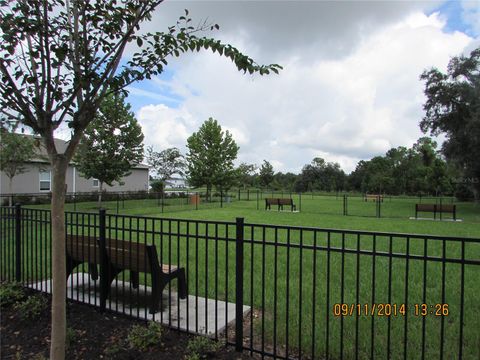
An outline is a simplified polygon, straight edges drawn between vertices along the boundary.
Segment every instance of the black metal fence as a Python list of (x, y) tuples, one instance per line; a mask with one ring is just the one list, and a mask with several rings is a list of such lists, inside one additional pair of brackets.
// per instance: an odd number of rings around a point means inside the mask
[[(391, 359), (479, 359), (480, 352), (480, 305), (478, 301), (480, 270), (480, 239), (283, 226), (245, 223), (241, 217), (234, 222), (207, 221), (114, 215), (103, 212), (93, 213), (67, 212), (65, 220), (68, 237), (78, 242), (67, 241), (67, 253), (85, 258), (68, 279), (68, 298), (140, 318), (157, 320), (181, 331), (205, 333), (251, 353), (274, 358)], [(17, 280), (30, 287), (47, 292), (51, 290), (51, 224), (49, 210), (3, 207), (0, 211), (0, 276), (2, 280)], [(151, 267), (145, 266), (149, 258), (148, 252), (140, 252), (141, 245), (155, 247), (159, 264), (166, 264), (165, 273), (180, 268), (185, 269), (188, 297), (180, 300), (178, 280), (170, 281), (163, 292), (162, 310), (151, 314), (154, 282)], [(102, 282), (114, 264), (125, 269), (114, 278), (102, 298)], [(86, 246), (85, 239), (93, 239), (93, 245)], [(103, 251), (107, 258), (98, 257)], [(95, 280), (98, 268), (100, 276)]]
[[(100, 208), (104, 208), (119, 214), (125, 209), (140, 208), (162, 213), (167, 212), (187, 210), (196, 210), (210, 208), (222, 208), (227, 206), (232, 202), (237, 200), (236, 193), (225, 191), (215, 191), (207, 196), (206, 192), (198, 191), (180, 190), (176, 191), (154, 192), (139, 191), (125, 192), (101, 192), (101, 202), (99, 202), (99, 192), (66, 193), (66, 209), (70, 211), (94, 211)], [(46, 193), (4, 194), (0, 194), (0, 205), (6, 206), (15, 204), (30, 205), (50, 205), (51, 201), (51, 193)]]
[[(466, 214), (467, 220), (478, 222), (479, 211), (469, 211), (474, 208), (472, 203), (459, 202), (456, 198), (443, 196), (398, 196), (367, 194), (339, 193), (299, 193), (286, 191), (246, 190), (234, 192), (238, 200), (251, 202), (258, 211), (266, 208), (265, 199), (272, 198), (292, 199), (297, 210), (306, 213), (385, 218), (416, 218), (416, 204), (430, 204), (446, 208), (450, 205), (456, 205), (456, 213), (443, 211), (437, 214), (437, 220), (454, 220), (458, 218), (464, 219)], [(434, 218), (433, 210), (431, 213), (422, 213), (421, 218)], [(272, 210), (278, 209), (274, 206)]]

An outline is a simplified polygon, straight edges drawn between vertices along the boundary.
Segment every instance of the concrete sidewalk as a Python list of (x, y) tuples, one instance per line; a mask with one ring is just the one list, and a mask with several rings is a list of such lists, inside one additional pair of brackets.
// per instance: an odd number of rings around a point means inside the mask
[[(227, 326), (235, 321), (235, 303), (228, 302), (190, 295), (184, 300), (179, 299), (177, 293), (172, 290), (170, 296), (167, 288), (162, 295), (162, 310), (154, 314), (149, 314), (149, 306), (151, 287), (140, 285), (137, 289), (133, 289), (130, 283), (116, 280), (112, 284), (111, 293), (107, 301), (106, 306), (109, 310), (142, 319), (151, 320), (161, 323), (173, 328), (178, 328), (191, 333), (212, 336), (219, 335), (224, 332)], [(91, 280), (88, 273), (74, 273), (67, 281), (67, 298), (87, 304), (99, 306), (100, 302), (99, 281)], [(27, 285), (28, 287), (45, 292), (51, 293), (51, 279)], [(243, 306), (243, 312), (244, 318), (250, 311), (250, 306)]]

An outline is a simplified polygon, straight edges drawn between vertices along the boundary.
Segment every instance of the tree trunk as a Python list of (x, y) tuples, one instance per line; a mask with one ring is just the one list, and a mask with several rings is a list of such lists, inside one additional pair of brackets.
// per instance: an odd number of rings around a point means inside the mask
[(65, 245), (65, 207), (66, 173), (68, 162), (63, 155), (52, 155), (51, 160), (53, 177), (52, 182), (51, 216), (52, 230), (52, 313), (52, 321), (50, 355), (50, 360), (63, 360), (65, 356), (66, 320), (66, 268)]
[(13, 206), (13, 202), (12, 187), (12, 182), (13, 178), (11, 177), (9, 177), (9, 195), (10, 193), (9, 200), (9, 207), (12, 207)]
[(98, 208), (101, 208), (102, 204), (102, 200), (103, 186), (103, 182), (101, 181), (99, 181), (99, 187), (98, 204)]
[(211, 193), (211, 185), (207, 185), (206, 197), (206, 201), (209, 202), (211, 201), (210, 195)]

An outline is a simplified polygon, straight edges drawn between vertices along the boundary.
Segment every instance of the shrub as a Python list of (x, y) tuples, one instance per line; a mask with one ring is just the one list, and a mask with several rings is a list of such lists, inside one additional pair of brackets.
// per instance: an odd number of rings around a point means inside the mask
[(104, 349), (103, 353), (106, 359), (115, 359), (118, 357), (117, 355), (124, 350), (123, 343), (124, 342), (119, 342), (121, 343), (114, 343), (110, 344)]
[(157, 344), (161, 341), (162, 335), (162, 328), (160, 324), (152, 321), (146, 326), (136, 325), (131, 328), (128, 334), (127, 339), (130, 347), (141, 351), (145, 351), (149, 347)]
[(218, 342), (203, 336), (196, 336), (189, 341), (187, 345), (187, 350), (190, 354), (186, 357), (190, 360), (203, 359), (209, 357), (207, 356), (212, 356), (216, 354), (224, 345), (220, 342)]
[(43, 295), (39, 294), (28, 297), (25, 301), (16, 303), (14, 306), (15, 309), (23, 320), (34, 320), (39, 318), (42, 313), (48, 309), (48, 301)]
[(72, 328), (71, 327), (67, 327), (66, 332), (65, 344), (67, 350), (73, 345), (76, 340), (77, 335), (76, 331)]
[(22, 287), (19, 283), (11, 282), (13, 283), (2, 283), (0, 286), (0, 307), (6, 307), (14, 304), (21, 300), (25, 297), (24, 289)]

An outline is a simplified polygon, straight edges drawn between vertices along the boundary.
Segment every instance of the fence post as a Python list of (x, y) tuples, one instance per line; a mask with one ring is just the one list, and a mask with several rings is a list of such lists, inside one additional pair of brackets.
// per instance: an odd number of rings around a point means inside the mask
[(241, 191), (239, 187), (238, 192), (238, 199), (240, 202), (241, 198)]
[(21, 269), (22, 267), (21, 260), (21, 230), (22, 226), (21, 221), (22, 221), (21, 214), (21, 205), (16, 203), (15, 208), (15, 260), (16, 258), (15, 265), (15, 280), (20, 283), (22, 275)]
[(244, 259), (244, 246), (243, 242), (244, 228), (244, 218), (236, 218), (236, 288), (236, 296), (235, 307), (236, 311), (235, 328), (235, 348), (237, 352), (242, 352), (243, 348), (243, 281)]
[(299, 207), (298, 211), (301, 212), (302, 208), (302, 194), (303, 193), (299, 192)]
[(224, 191), (220, 190), (220, 205), (222, 209), (223, 207), (223, 192)]
[(250, 199), (249, 194), (249, 189), (247, 189), (247, 201), (251, 200)]
[(440, 197), (440, 222), (442, 219), (442, 214), (443, 210), (442, 205), (442, 197)]
[(347, 209), (347, 196), (348, 195), (344, 194), (343, 199), (343, 215), (346, 216), (348, 212)]
[(108, 275), (108, 267), (106, 249), (106, 210), (102, 208), (99, 211), (99, 240), (100, 272), (100, 311), (104, 312), (106, 308), (106, 301), (108, 289), (109, 284), (107, 279)]
[(256, 199), (257, 203), (257, 210), (259, 210), (259, 190), (257, 189)]
[(120, 195), (121, 194), (117, 193), (116, 209), (117, 214), (119, 214), (119, 203)]
[(200, 200), (200, 197), (199, 192), (196, 192), (195, 201), (196, 210), (198, 210), (198, 204)]
[(377, 218), (380, 218), (381, 216), (381, 210), (380, 195), (377, 198)]
[[(166, 191), (162, 190), (161, 197), (161, 212), (164, 213), (165, 192)], [(187, 198), (188, 200), (188, 195)]]

